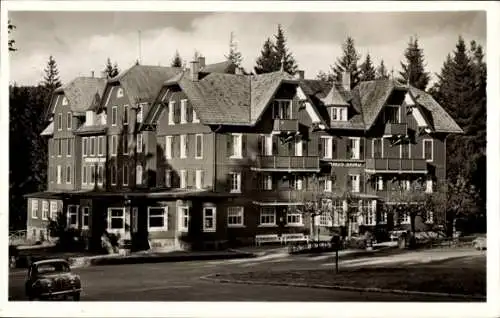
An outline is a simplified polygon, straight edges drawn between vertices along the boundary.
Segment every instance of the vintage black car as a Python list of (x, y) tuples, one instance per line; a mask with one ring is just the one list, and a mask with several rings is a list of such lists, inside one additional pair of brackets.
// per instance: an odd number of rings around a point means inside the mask
[(27, 280), (25, 286), (26, 294), (29, 300), (39, 299), (41, 300), (45, 300), (58, 297), (65, 297), (70, 296), (75, 300), (79, 300), (82, 289), (79, 275), (72, 273), (68, 262), (63, 259), (50, 259), (34, 262), (29, 267)]

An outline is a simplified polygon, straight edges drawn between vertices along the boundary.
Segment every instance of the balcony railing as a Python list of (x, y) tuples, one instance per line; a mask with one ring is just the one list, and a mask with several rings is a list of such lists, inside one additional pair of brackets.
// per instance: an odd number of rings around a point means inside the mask
[(277, 170), (319, 170), (319, 157), (315, 156), (258, 156), (255, 163), (254, 167), (260, 170), (270, 170), (268, 171)]
[(273, 128), (274, 131), (285, 132), (294, 132), (298, 131), (299, 126), (298, 124), (298, 120), (296, 119), (274, 119), (274, 123)]
[(404, 172), (415, 173), (427, 173), (427, 164), (425, 159), (412, 159), (390, 158), (377, 158), (373, 159), (366, 159), (366, 163), (365, 170), (370, 171), (381, 173), (400, 173)]
[(384, 135), (406, 135), (408, 130), (407, 123), (387, 123), (385, 126)]

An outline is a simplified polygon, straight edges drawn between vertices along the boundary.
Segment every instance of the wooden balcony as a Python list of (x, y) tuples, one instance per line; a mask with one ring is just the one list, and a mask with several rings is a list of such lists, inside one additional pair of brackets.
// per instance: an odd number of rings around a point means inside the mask
[(427, 173), (427, 164), (425, 159), (412, 159), (390, 158), (376, 158), (374, 159), (366, 159), (366, 164), (365, 169), (367, 172), (380, 173)]
[(280, 202), (284, 203), (288, 202), (297, 204), (298, 203), (302, 203), (307, 198), (306, 191), (302, 190), (285, 189), (275, 190), (260, 190), (256, 189), (254, 192), (254, 198), (260, 202)]
[(274, 119), (273, 129), (274, 131), (283, 132), (294, 132), (298, 131), (299, 127), (298, 120), (296, 119)]
[(385, 126), (384, 135), (392, 135), (390, 136), (399, 135), (407, 135), (408, 129), (407, 123), (387, 123)]
[(320, 171), (319, 161), (319, 157), (315, 156), (258, 156), (252, 169), (259, 171)]

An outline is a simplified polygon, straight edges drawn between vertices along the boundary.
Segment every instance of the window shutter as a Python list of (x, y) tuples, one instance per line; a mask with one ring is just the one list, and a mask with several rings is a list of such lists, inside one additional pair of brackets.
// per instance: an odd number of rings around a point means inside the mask
[[(192, 182), (190, 186), (193, 186), (191, 187), (196, 188), (196, 170), (192, 170), (191, 175), (192, 173)], [(186, 170), (187, 175), (189, 173), (188, 171), (190, 170)]]
[(337, 158), (337, 138), (333, 137), (332, 138), (332, 158), (335, 159)]
[(259, 155), (264, 155), (265, 153), (263, 152), (265, 140), (265, 136), (260, 136), (259, 134), (258, 141), (258, 151)]
[(274, 155), (278, 155), (278, 136), (276, 135), (272, 135), (272, 139), (273, 149), (272, 154)]
[(308, 144), (307, 140), (302, 140), (302, 148), (303, 156), (307, 156), (309, 155), (308, 150)]
[(320, 137), (319, 139), (318, 137), (318, 157), (319, 155), (321, 159), (322, 158), (324, 157), (323, 153), (323, 149), (324, 145), (323, 144), (325, 139)]
[(180, 103), (175, 103), (174, 106), (174, 123), (178, 124), (179, 122), (180, 124), (180, 113), (181, 107)]
[(187, 100), (186, 101), (187, 114), (186, 118), (187, 122), (192, 122), (193, 116), (193, 108), (191, 103)]
[(242, 138), (241, 145), (242, 143), (242, 148), (241, 153), (243, 158), (245, 158), (247, 154), (247, 146), (246, 148), (247, 142), (247, 136), (244, 132), (241, 137)]
[(360, 160), (364, 160), (365, 156), (364, 158), (364, 138), (360, 138), (359, 141), (360, 145), (359, 143), (360, 154), (359, 152), (359, 158)]
[(352, 143), (352, 139), (348, 139), (346, 143), (346, 158), (349, 159), (351, 158)]
[(289, 152), (289, 156), (295, 156), (295, 150), (296, 146), (295, 144), (295, 140), (291, 140), (293, 141), (289, 141), (288, 146), (289, 144), (288, 148)]
[(200, 184), (201, 188), (204, 188), (204, 171), (202, 170), (200, 174), (201, 174), (200, 177)]
[(228, 133), (227, 135), (226, 133), (227, 147), (227, 157), (232, 156), (233, 152), (233, 140), (232, 135)]
[(347, 178), (347, 189), (345, 189), (349, 191), (352, 190), (352, 183), (351, 176), (348, 175)]
[(231, 190), (231, 174), (227, 174), (226, 190), (228, 192), (232, 191)]

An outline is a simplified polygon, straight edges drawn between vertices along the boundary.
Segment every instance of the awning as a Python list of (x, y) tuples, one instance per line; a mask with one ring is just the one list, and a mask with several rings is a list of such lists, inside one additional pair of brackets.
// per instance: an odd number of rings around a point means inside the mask
[(52, 136), (54, 132), (54, 122), (51, 122), (42, 132), (40, 135), (43, 136)]

